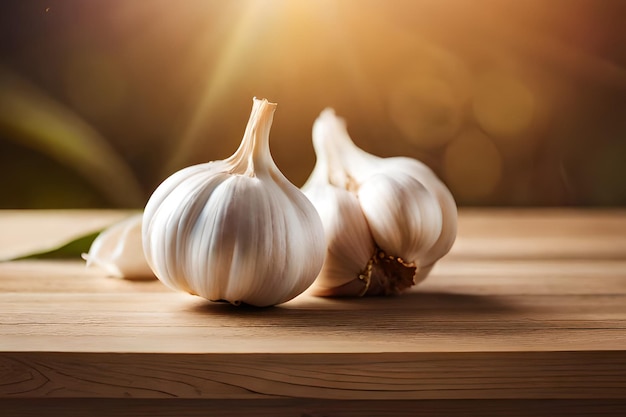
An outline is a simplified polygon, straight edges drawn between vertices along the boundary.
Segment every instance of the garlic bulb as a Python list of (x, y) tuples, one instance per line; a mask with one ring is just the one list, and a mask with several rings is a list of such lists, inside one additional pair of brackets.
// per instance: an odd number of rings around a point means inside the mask
[(143, 222), (143, 245), (147, 261), (159, 279), (169, 287), (189, 292), (211, 300), (224, 300), (234, 304), (245, 303), (256, 306), (269, 306), (285, 302), (300, 294), (312, 284), (322, 266), (325, 252), (324, 228), (315, 209), (301, 191), (287, 180), (275, 165), (269, 150), (269, 133), (276, 104), (254, 98), (250, 118), (240, 146), (232, 156), (226, 159), (188, 167), (173, 174), (156, 189), (146, 205)]
[(350, 138), (344, 121), (336, 116), (332, 109), (325, 109), (313, 125), (313, 140), (317, 161), (312, 173), (302, 189), (317, 209), (324, 225), (328, 248), (324, 266), (311, 290), (313, 294), (327, 296), (384, 295), (398, 293), (425, 279), (436, 261), (449, 251), (456, 237), (457, 223), (457, 208), (451, 193), (429, 168), (417, 160), (406, 157), (381, 158), (370, 154), (357, 147)]
[(130, 217), (109, 227), (99, 234), (93, 242), (88, 253), (81, 255), (86, 261), (88, 267), (93, 266), (99, 267), (105, 271), (111, 276), (130, 279), (156, 279), (143, 254), (141, 234), (142, 213)]

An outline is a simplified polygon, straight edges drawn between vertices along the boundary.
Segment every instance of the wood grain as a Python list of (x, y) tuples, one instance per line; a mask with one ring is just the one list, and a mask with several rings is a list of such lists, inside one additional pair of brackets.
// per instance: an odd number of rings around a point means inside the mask
[[(249, 415), (253, 407), (265, 407), (254, 415), (340, 416), (353, 415), (419, 415), (458, 415), (466, 409), (481, 415), (533, 415), (544, 407), (552, 416), (569, 409), (568, 415), (623, 415), (626, 384), (626, 211), (524, 210), (462, 210), (458, 243), (424, 283), (400, 297), (357, 299), (324, 299), (305, 294), (278, 307), (259, 309), (216, 303), (166, 289), (159, 281), (137, 282), (108, 278), (97, 270), (86, 269), (80, 260), (0, 262), (0, 407), (9, 407), (10, 415), (33, 415), (54, 403), (64, 416), (97, 410), (128, 408), (130, 415), (159, 415), (153, 401), (167, 401), (175, 415), (195, 415), (199, 406), (226, 415)], [(83, 212), (83, 216), (99, 216), (98, 212)]]
[(461, 257), (474, 260), (479, 258), (492, 259), (498, 258), (527, 260), (532, 259), (566, 260), (589, 259), (593, 260), (626, 259), (626, 217), (623, 210), (616, 209), (610, 210), (547, 209), (492, 210), (470, 209), (461, 210), (459, 222), (459, 236), (450, 255), (451, 258)]
[(171, 398), (250, 399), (276, 397), (349, 400), (482, 399), (525, 399), (599, 399), (626, 398), (626, 364), (622, 352), (587, 352), (461, 352), (449, 353), (427, 352), (421, 353), (269, 354), (181, 354), (177, 355), (155, 354), (101, 354), (85, 353), (69, 355), (62, 353), (7, 353), (2, 356), (0, 366), (8, 371), (0, 390), (0, 397)]

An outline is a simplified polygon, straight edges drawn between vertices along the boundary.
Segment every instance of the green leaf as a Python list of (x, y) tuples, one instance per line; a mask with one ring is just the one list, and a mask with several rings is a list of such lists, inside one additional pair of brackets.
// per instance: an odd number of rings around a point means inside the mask
[(67, 259), (80, 258), (81, 254), (88, 252), (93, 242), (102, 230), (84, 235), (72, 240), (61, 246), (39, 252), (32, 253), (12, 259), (13, 260), (42, 259)]
[(0, 130), (6, 132), (3, 136), (20, 144), (43, 153), (78, 172), (104, 196), (115, 205), (119, 207), (141, 207), (144, 203), (143, 192), (133, 172), (125, 161), (118, 155), (110, 144), (92, 127), (72, 111), (48, 96), (26, 81), (4, 68), (0, 67)]

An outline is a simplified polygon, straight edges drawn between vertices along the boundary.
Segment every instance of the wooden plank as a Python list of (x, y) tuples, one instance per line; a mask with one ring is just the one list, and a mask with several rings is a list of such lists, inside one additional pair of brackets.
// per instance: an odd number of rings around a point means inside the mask
[[(476, 209), (460, 208), (459, 213), (459, 237), (449, 257), (467, 257), (475, 259), (483, 257), (575, 259), (580, 258), (621, 259), (626, 258), (626, 209), (601, 209), (591, 210), (569, 209)], [(0, 210), (0, 261), (32, 251), (52, 248), (72, 238), (101, 228), (130, 215), (131, 211), (97, 210)]]
[(622, 209), (600, 210), (560, 209), (506, 209), (502, 210), (460, 209), (458, 238), (450, 254), (454, 258), (459, 257), (471, 259), (490, 258), (525, 259), (626, 259), (626, 211)]
[(487, 399), (606, 399), (626, 398), (626, 354), (622, 352), (576, 352), (408, 353), (400, 354), (386, 353), (306, 354), (278, 355), (274, 354), (224, 355), (103, 354), (27, 353), (3, 353), (0, 357), (0, 367), (8, 371), (0, 388), (0, 397), (49, 398), (194, 398), (217, 399), (298, 398), (346, 400)]
[(270, 352), (335, 352), (512, 351), (516, 350), (553, 351), (574, 349), (617, 350), (626, 347), (626, 280), (621, 261), (596, 267), (593, 263), (537, 262), (517, 264), (517, 274), (508, 274), (510, 262), (447, 262), (416, 290), (398, 297), (358, 299), (326, 299), (304, 295), (286, 304), (268, 309), (238, 308), (171, 291), (158, 282), (135, 282), (109, 278), (85, 269), (80, 262), (29, 261), (0, 265), (0, 317), (1, 349), (18, 351), (119, 352), (140, 352), (149, 346), (151, 352), (192, 353), (203, 352), (226, 353), (234, 351), (247, 353)]
[(213, 303), (182, 294), (144, 293), (139, 300), (138, 294), (68, 295), (39, 293), (31, 295), (15, 294), (0, 297), (3, 310), (0, 316), (1, 350), (8, 351), (122, 352), (221, 353), (236, 352), (317, 353), (351, 352), (496, 351), (621, 350), (626, 346), (626, 296), (499, 296), (495, 297), (424, 293), (415, 292), (399, 299), (329, 300), (306, 297), (280, 307), (258, 310)]
[[(416, 415), (414, 406), (427, 413), (436, 403), (444, 415), (459, 415), (462, 406), (501, 404), (493, 410), (512, 415), (524, 415), (523, 404), (539, 404), (556, 409), (574, 404), (569, 415), (619, 415), (625, 405), (613, 400), (626, 398), (626, 211), (614, 210), (590, 211), (567, 210), (461, 210), (459, 242), (417, 289), (398, 297), (355, 299), (324, 299), (305, 294), (284, 305), (263, 309), (231, 306), (168, 290), (159, 281), (137, 282), (108, 278), (96, 269), (85, 269), (81, 260), (0, 262), (0, 396), (2, 409), (33, 414), (48, 404), (38, 399), (61, 400), (68, 413), (88, 410), (97, 398), (110, 400), (108, 407), (134, 406), (124, 399), (167, 401), (182, 414), (201, 404), (226, 413), (228, 401), (237, 400), (231, 415), (246, 415), (252, 405), (266, 405), (269, 415), (305, 415), (308, 406), (321, 415), (351, 415), (351, 409), (343, 401), (351, 402), (360, 415), (379, 415), (384, 406), (400, 415)], [(137, 403), (136, 413), (154, 411), (152, 403)], [(85, 218), (100, 216), (98, 212), (84, 212)]]
[(280, 417), (378, 417), (382, 416), (403, 417), (500, 417), (504, 416), (513, 417), (547, 416), (556, 417), (607, 417), (612, 416), (621, 417), (626, 415), (626, 400), (558, 400), (551, 399), (537, 400), (501, 399), (475, 400), (399, 400), (395, 401), (363, 400), (256, 399), (250, 400), (156, 399), (66, 399), (62, 398), (26, 399), (15, 398), (3, 400), (3, 410), (7, 415), (17, 417), (36, 417), (54, 415), (66, 417), (92, 417), (109, 416), (126, 417), (131, 416), (164, 417), (176, 416), (181, 417), (231, 416)]
[(130, 293), (153, 292), (172, 292), (156, 279), (148, 281), (140, 280), (135, 281), (115, 278), (106, 276), (105, 272), (95, 267), (87, 268), (84, 261), (76, 259), (72, 260), (25, 260), (12, 262), (0, 263), (0, 293), (35, 293), (42, 292), (50, 294), (55, 293), (108, 293), (125, 292)]
[[(448, 292), (456, 294), (525, 294), (578, 294), (582, 295), (599, 294), (626, 294), (626, 260), (516, 260), (504, 259), (484, 260), (450, 259), (443, 260), (437, 264), (428, 279), (415, 288), (417, 291), (432, 292)], [(169, 289), (156, 280), (150, 281), (132, 281), (106, 277), (102, 271), (96, 268), (86, 268), (83, 261), (76, 260), (64, 261), (24, 261), (5, 263), (0, 263), (0, 293), (82, 293), (132, 293), (157, 292), (172, 293)]]
[(50, 250), (62, 245), (75, 238), (98, 231), (115, 222), (130, 216), (134, 211), (108, 210), (73, 210), (0, 210), (0, 261), (6, 260), (31, 253)]

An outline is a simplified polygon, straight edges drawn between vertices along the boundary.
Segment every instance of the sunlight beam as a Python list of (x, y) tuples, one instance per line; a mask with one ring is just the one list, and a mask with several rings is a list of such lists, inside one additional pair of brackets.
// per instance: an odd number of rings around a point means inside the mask
[(254, 40), (254, 34), (259, 30), (261, 25), (268, 24), (268, 14), (272, 11), (266, 2), (252, 0), (248, 0), (242, 9), (239, 17), (233, 25), (230, 37), (224, 43), (212, 73), (208, 78), (195, 110), (180, 138), (179, 143), (161, 175), (165, 177), (183, 166), (191, 153), (195, 148), (198, 141), (200, 132), (208, 127), (213, 121), (212, 114), (220, 100), (229, 90), (233, 82), (241, 71), (240, 63), (244, 60)]

